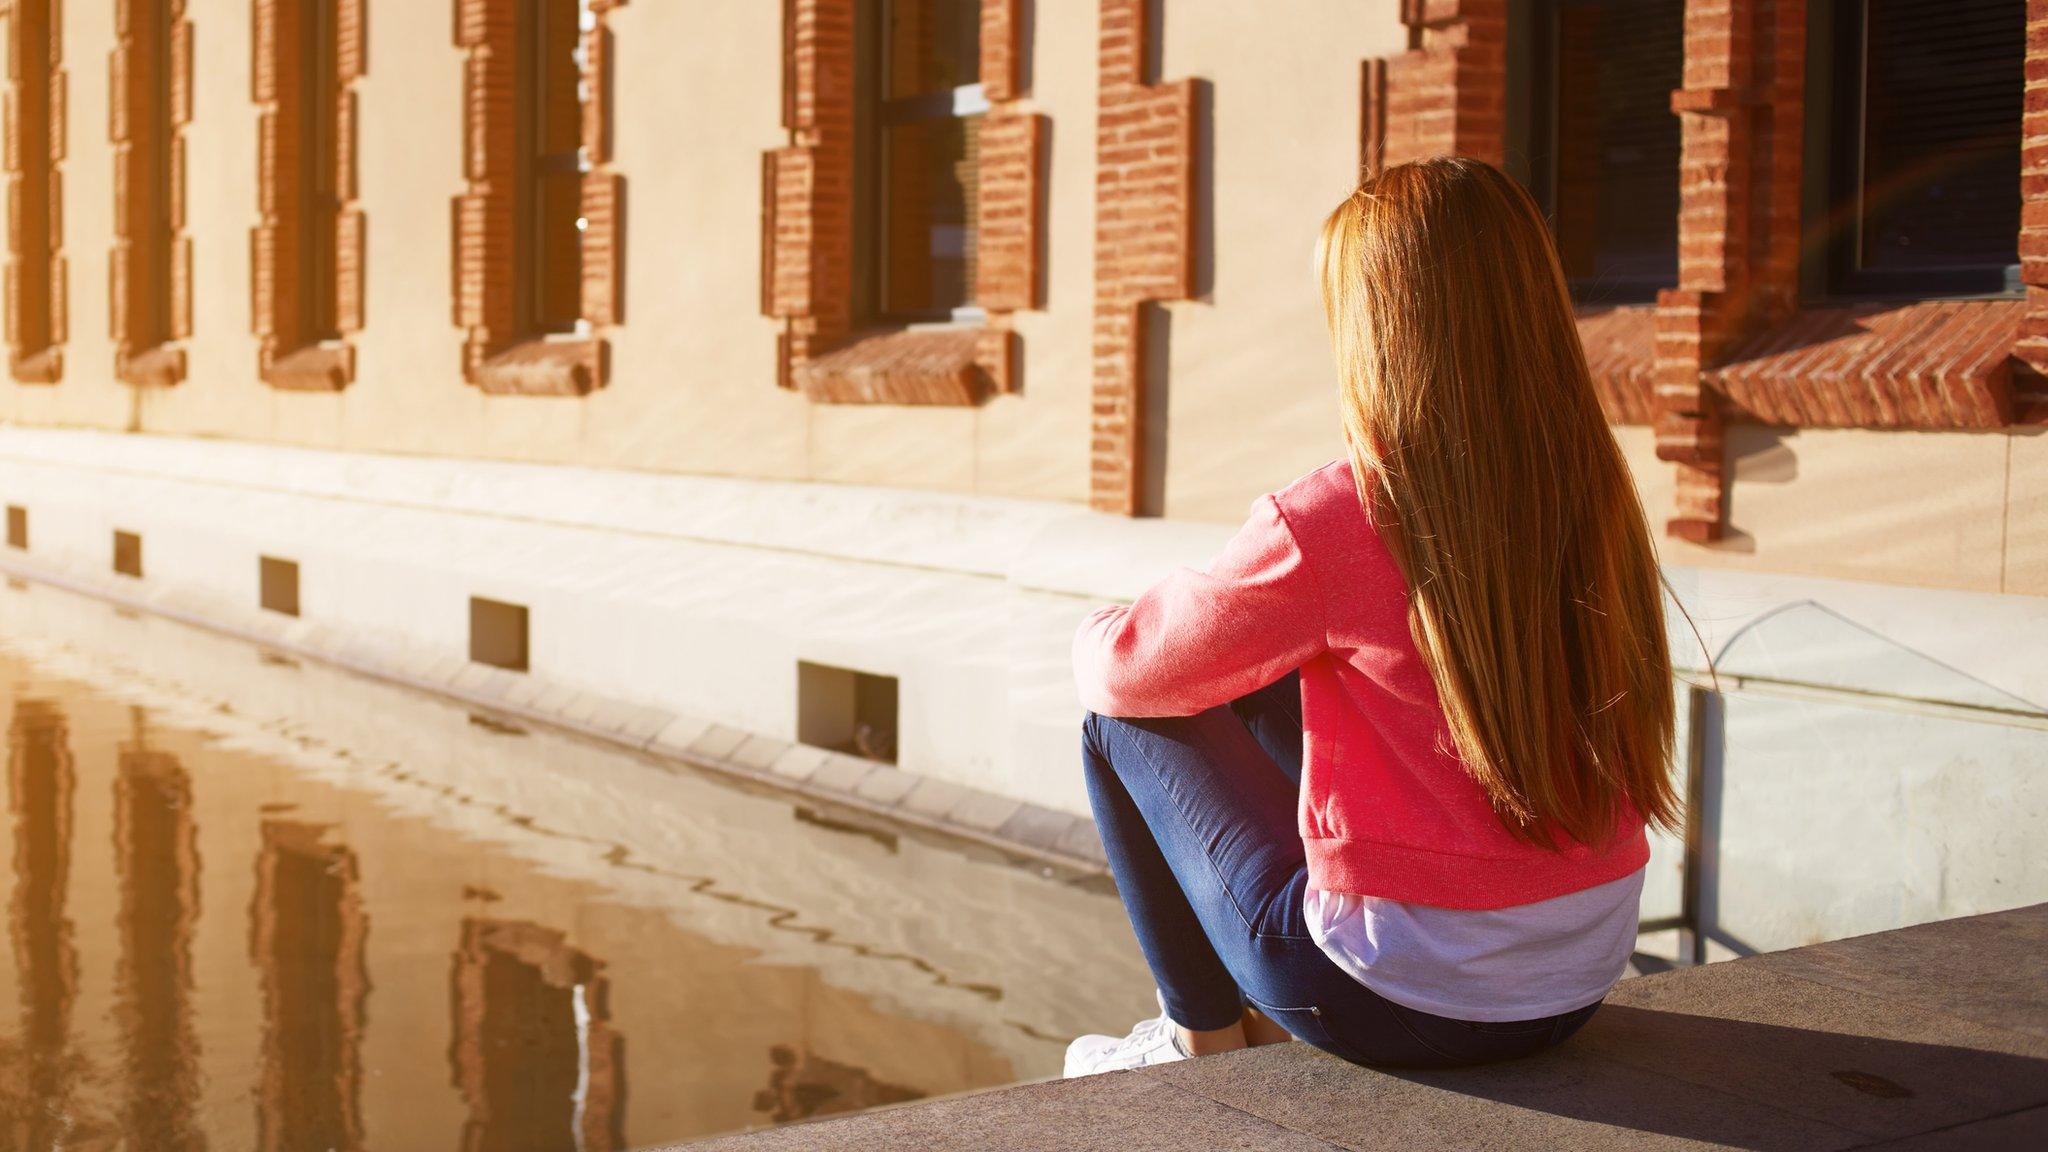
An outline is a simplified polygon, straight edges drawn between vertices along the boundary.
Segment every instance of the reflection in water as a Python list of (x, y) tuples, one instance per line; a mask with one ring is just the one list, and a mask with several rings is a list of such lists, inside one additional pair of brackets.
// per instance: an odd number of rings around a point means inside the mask
[(65, 905), (69, 878), (74, 771), (64, 715), (51, 701), (24, 698), (16, 704), (9, 730), (9, 800), (14, 819), (13, 893), (10, 902), (9, 927), (21, 996), (22, 1024), (18, 1040), (0, 1048), (0, 1148), (41, 1150), (58, 1146), (78, 1131), (71, 1100), (84, 1069), (71, 1047), (71, 1017), (78, 989), (78, 958)]
[(623, 1147), (623, 1041), (610, 1027), (603, 965), (566, 944), (564, 935), (529, 923), (466, 918), (451, 974), (454, 1032), (450, 1053), (454, 1081), (470, 1108), (461, 1143), (463, 1152), (536, 1152), (558, 1149), (607, 1152)]
[(191, 1015), (191, 947), (194, 923), (199, 911), (199, 863), (188, 776), (176, 757), (149, 749), (142, 710), (132, 709), (133, 739), (120, 748), (114, 794), (114, 846), (120, 889), (119, 1019), (125, 1038), (127, 1096), (120, 1117), (132, 1146), (175, 1152), (193, 1152), (206, 1146), (192, 1119), (200, 1082)]
[(355, 1152), (362, 1147), (360, 1048), (369, 986), (364, 959), (367, 919), (361, 906), (356, 857), (348, 848), (321, 843), (324, 828), (307, 823), (265, 820), (251, 910), (251, 956), (261, 976), (265, 1019), (263, 1075), (258, 1098), (258, 1147), (261, 1152)]
[(866, 1070), (823, 1058), (807, 1050), (800, 1052), (786, 1045), (774, 1045), (769, 1051), (771, 1070), (768, 1087), (755, 1094), (754, 1110), (767, 1113), (772, 1121), (780, 1123), (854, 1111), (923, 1098), (924, 1092), (879, 1081)]
[[(0, 594), (0, 719), (9, 719), (0, 873), (9, 947), (0, 947), (0, 1152), (243, 1152), (440, 1148), (618, 1152), (628, 1135), (650, 1145), (1013, 1082), (1057, 1069), (1064, 1036), (1125, 1020), (1149, 998), (1149, 984), (1115, 899), (890, 827), (848, 836), (837, 813), (792, 821), (790, 799), (667, 770), (538, 729), (516, 736), (469, 722), (468, 711), (321, 667), (265, 664), (246, 646), (42, 588)], [(634, 1092), (624, 1084), (624, 1033), (632, 1033)]]

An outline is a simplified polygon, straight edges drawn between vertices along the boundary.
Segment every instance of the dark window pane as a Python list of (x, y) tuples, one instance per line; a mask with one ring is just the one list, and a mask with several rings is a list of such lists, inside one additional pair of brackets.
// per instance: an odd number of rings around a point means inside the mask
[(1676, 281), (1680, 124), (1670, 109), (1670, 93), (1682, 83), (1683, 0), (1562, 0), (1555, 8), (1555, 137), (1552, 209), (1563, 265), (1578, 297), (1592, 302), (1643, 298)]
[(887, 79), (882, 95), (888, 99), (935, 94), (979, 82), (979, 40), (980, 0), (885, 0), (884, 50)]
[(2025, 0), (1867, 0), (1865, 27), (1865, 98), (1861, 210), (1855, 231), (1858, 269), (1882, 272), (1999, 268), (2016, 263), (2020, 204), (2019, 175), (2026, 25)]
[(583, 78), (580, 59), (580, 14), (578, 0), (525, 0), (522, 41), (523, 69), (529, 80), (520, 90), (520, 122), (526, 178), (517, 203), (520, 282), (514, 285), (523, 324), (534, 334), (572, 331), (581, 315), (580, 151)]
[(309, 343), (338, 337), (334, 289), (339, 198), (335, 130), (339, 92), (336, 58), (338, 43), (335, 0), (299, 0), (296, 18), (300, 35), (299, 74), (284, 79), (297, 90), (287, 90), (285, 97), (299, 102), (300, 220), (301, 329), (297, 337)]
[(882, 205), (882, 312), (900, 316), (944, 314), (971, 301), (976, 247), (978, 118), (942, 118), (895, 125), (883, 129), (880, 152)]

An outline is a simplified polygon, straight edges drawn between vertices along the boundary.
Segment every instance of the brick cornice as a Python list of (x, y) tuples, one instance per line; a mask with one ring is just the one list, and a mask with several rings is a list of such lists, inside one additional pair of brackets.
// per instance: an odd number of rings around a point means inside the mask
[(62, 347), (67, 338), (68, 264), (62, 252), (62, 160), (65, 152), (67, 75), (62, 60), (62, 0), (13, 0), (10, 8), (4, 136), (9, 212), (5, 321), (12, 377), (22, 383), (56, 383), (62, 377)]
[(469, 186), (451, 203), (454, 323), (466, 333), (462, 361), (465, 379), (485, 392), (508, 394), (583, 394), (606, 384), (609, 359), (605, 330), (623, 322), (625, 179), (613, 166), (612, 138), (614, 46), (607, 16), (628, 0), (589, 0), (587, 7), (597, 18), (580, 41), (588, 91), (582, 107), (580, 150), (587, 165), (581, 180), (580, 213), (582, 217), (580, 310), (589, 333), (572, 338), (546, 337), (522, 329), (516, 306), (515, 277), (526, 273), (516, 266), (515, 189), (519, 180), (516, 101), (518, 28), (510, 0), (454, 0), (456, 46), (466, 50), (463, 75), (463, 170)]
[(1149, 39), (1157, 35), (1146, 0), (1102, 0), (1099, 28), (1095, 260), (1089, 503), (1098, 510), (1126, 515), (1141, 513), (1147, 413), (1145, 401), (1147, 305), (1192, 295), (1196, 82), (1149, 83), (1143, 72)]
[(981, 0), (981, 85), (991, 108), (981, 119), (977, 176), (980, 212), (974, 296), (987, 317), (986, 326), (933, 331), (862, 330), (854, 313), (855, 38), (856, 0), (784, 0), (783, 52), (784, 120), (790, 143), (763, 155), (761, 227), (761, 311), (783, 324), (778, 337), (778, 382), (818, 402), (974, 405), (991, 394), (1017, 390), (1019, 341), (1011, 327), (1012, 313), (1041, 306), (1042, 178), (1047, 119), (1024, 108), (1019, 0)]

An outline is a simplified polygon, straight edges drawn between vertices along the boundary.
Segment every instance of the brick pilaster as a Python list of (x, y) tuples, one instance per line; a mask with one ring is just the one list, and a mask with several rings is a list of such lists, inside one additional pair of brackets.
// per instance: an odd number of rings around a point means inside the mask
[(2048, 372), (2048, 0), (2028, 0), (2021, 177), (2022, 219), (2019, 240), (2021, 278), (2025, 286), (2025, 310), (2014, 354), (2034, 373)]
[(1361, 75), (1361, 173), (1370, 176), (1385, 166), (1441, 155), (1463, 155), (1501, 164), (1505, 154), (1507, 0), (1402, 0), (1401, 18), (1409, 31), (1409, 51), (1384, 61), (1368, 61)]
[(1717, 540), (1724, 533), (1724, 418), (1703, 374), (1741, 338), (1789, 317), (1796, 303), (1805, 48), (1805, 0), (1692, 0), (1687, 4), (1683, 85), (1672, 97), (1682, 135), (1678, 285), (1660, 294), (1657, 310), (1654, 397), (1658, 457), (1677, 465), (1677, 511), (1666, 527), (1673, 536), (1698, 542)]
[(1096, 195), (1095, 280), (1090, 498), (1095, 509), (1128, 515), (1138, 513), (1143, 472), (1145, 303), (1187, 298), (1191, 293), (1195, 101), (1195, 81), (1149, 84), (1142, 73), (1148, 39), (1153, 35), (1145, 0), (1102, 0), (1100, 12)]

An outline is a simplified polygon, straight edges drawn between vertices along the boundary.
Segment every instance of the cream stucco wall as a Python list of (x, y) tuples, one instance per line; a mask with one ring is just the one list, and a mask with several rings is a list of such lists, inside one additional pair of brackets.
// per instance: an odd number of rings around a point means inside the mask
[[(614, 331), (610, 386), (588, 398), (487, 397), (461, 381), (460, 333), (450, 320), (449, 199), (460, 190), (460, 64), (446, 3), (379, 4), (370, 23), (370, 73), (361, 83), (361, 201), (368, 215), (367, 328), (357, 336), (358, 378), (338, 395), (277, 392), (258, 379), (249, 294), (249, 231), (256, 221), (256, 113), (249, 99), (250, 13), (246, 2), (194, 0), (196, 118), (187, 130), (189, 231), (195, 250), (195, 315), (185, 383), (141, 393), (114, 382), (105, 299), (112, 202), (104, 62), (114, 40), (110, 5), (71, 4), (65, 30), (71, 109), (64, 247), (71, 260), (71, 334), (61, 386), (0, 385), (0, 415), (17, 422), (240, 438), (365, 451), (447, 454), (760, 477), (882, 484), (1073, 501), (1086, 498), (1093, 258), (1093, 164), (1098, 10), (1090, 0), (1047, 0), (1027, 6), (1029, 106), (1051, 120), (1044, 309), (1017, 316), (1024, 349), (1023, 391), (974, 409), (820, 406), (773, 386), (775, 324), (759, 315), (759, 155), (787, 141), (780, 123), (780, 6), (755, 0), (632, 4), (614, 12), (617, 167), (628, 177), (626, 324)], [(1267, 12), (1234, 5), (1173, 6), (1167, 17), (1166, 74), (1199, 74), (1232, 96), (1215, 101), (1214, 267), (1227, 271), (1207, 299), (1175, 318), (1172, 501), (1184, 515), (1233, 515), (1253, 492), (1313, 462), (1334, 441), (1306, 255), (1316, 212), (1343, 190), (1355, 162), (1357, 62), (1400, 41), (1394, 0), (1302, 0)], [(1236, 435), (1245, 387), (1275, 388), (1253, 436)]]

